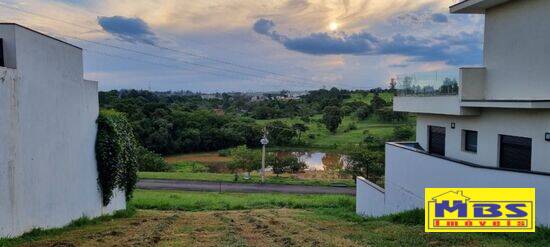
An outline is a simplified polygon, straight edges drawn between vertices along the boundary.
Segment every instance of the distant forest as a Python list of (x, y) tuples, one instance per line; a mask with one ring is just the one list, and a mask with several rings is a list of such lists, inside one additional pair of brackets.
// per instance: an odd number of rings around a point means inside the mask
[[(333, 114), (365, 116), (371, 114), (377, 114), (386, 121), (399, 121), (405, 118), (402, 114), (394, 113), (391, 109), (391, 99), (383, 99), (380, 94), (394, 94), (393, 90), (389, 89), (358, 90), (352, 91), (333, 88), (329, 90), (324, 89), (312, 91), (298, 97), (289, 97), (287, 90), (277, 94), (264, 95), (260, 99), (244, 93), (227, 93), (217, 94), (212, 97), (203, 97), (203, 95), (186, 92), (155, 92), (140, 90), (127, 90), (100, 92), (99, 97), (101, 109), (112, 109), (126, 114), (141, 145), (150, 150), (163, 155), (192, 152), (218, 150), (241, 145), (252, 147), (258, 146), (263, 126), (257, 120), (297, 117), (307, 120), (308, 118), (318, 114)], [(272, 129), (273, 138), (279, 146), (294, 145), (300, 130), (295, 126), (287, 126), (283, 123), (277, 121), (266, 127)], [(359, 100), (347, 100), (353, 95), (368, 95), (373, 94), (371, 102), (367, 102)], [(328, 121), (343, 116), (327, 116)]]

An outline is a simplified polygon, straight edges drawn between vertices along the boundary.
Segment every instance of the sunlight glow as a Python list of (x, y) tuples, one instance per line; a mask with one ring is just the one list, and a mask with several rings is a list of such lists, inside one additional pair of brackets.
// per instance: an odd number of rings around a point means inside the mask
[(335, 31), (339, 28), (339, 24), (338, 23), (333, 21), (333, 22), (330, 23), (328, 27), (330, 29), (328, 30)]

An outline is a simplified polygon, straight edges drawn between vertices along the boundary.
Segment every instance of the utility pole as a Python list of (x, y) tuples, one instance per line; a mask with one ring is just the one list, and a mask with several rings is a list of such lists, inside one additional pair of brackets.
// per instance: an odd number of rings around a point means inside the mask
[(266, 151), (266, 146), (269, 142), (267, 138), (267, 129), (268, 128), (264, 127), (263, 132), (263, 136), (260, 142), (262, 145), (262, 159), (261, 176), (261, 180), (262, 184), (265, 183), (265, 169)]

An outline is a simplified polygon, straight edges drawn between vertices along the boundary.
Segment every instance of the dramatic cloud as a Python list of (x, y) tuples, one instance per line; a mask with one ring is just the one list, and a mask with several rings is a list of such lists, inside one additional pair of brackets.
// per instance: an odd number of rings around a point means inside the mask
[(446, 15), (439, 13), (435, 13), (437, 14), (433, 14), (431, 15), (431, 19), (433, 22), (440, 23), (447, 23), (448, 21), (448, 17)]
[(410, 61), (431, 62), (442, 61), (450, 65), (471, 65), (481, 62), (481, 56), (482, 34), (478, 32), (466, 33), (468, 32), (461, 32), (455, 35), (442, 35), (428, 39), (407, 35), (398, 34), (394, 35), (390, 38), (381, 38), (367, 32), (361, 32), (350, 34), (344, 32), (340, 32), (336, 34), (328, 33), (313, 33), (306, 36), (293, 38), (280, 34), (274, 30), (275, 25), (272, 21), (264, 19), (260, 19), (254, 25), (253, 29), (258, 33), (269, 37), (273, 40), (281, 44), (287, 49), (307, 54), (316, 55), (399, 55), (408, 56)]
[(142, 43), (154, 45), (157, 41), (157, 37), (151, 30), (147, 23), (141, 19), (137, 18), (128, 18), (120, 16), (114, 16), (112, 17), (99, 17), (98, 20), (99, 25), (106, 31), (126, 41), (134, 43)]

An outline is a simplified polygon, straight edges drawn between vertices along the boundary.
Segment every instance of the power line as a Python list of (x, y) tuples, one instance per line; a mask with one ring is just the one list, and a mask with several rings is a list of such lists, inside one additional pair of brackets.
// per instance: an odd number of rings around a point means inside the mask
[[(289, 76), (274, 72), (262, 69), (255, 68), (250, 66), (242, 65), (214, 58), (185, 51), (170, 48), (161, 46), (154, 44), (146, 44), (154, 47), (164, 50), (181, 53), (182, 54), (215, 62), (223, 64), (241, 68), (263, 73), (274, 75), (283, 78), (288, 78), (285, 80), (273, 78), (268, 78), (284, 82), (299, 83), (305, 83), (309, 84), (316, 85), (313, 80), (292, 76)], [(103, 32), (108, 33), (104, 30), (96, 29), (91, 29), (82, 25), (70, 22), (56, 18), (40, 14), (30, 11), (4, 4), (0, 2), (0, 6), (28, 14), (37, 16), (43, 18), (61, 22), (66, 24), (75, 26), (86, 29), (92, 32)], [(131, 52), (142, 53), (142, 55), (146, 55), (139, 51), (127, 48), (123, 48), (111, 45), (107, 45), (113, 48), (122, 49)], [(194, 66), (200, 66), (209, 67), (213, 69), (224, 70), (213, 66), (209, 66), (195, 63)], [(289, 78), (293, 78), (305, 81), (300, 81), (288, 80)], [(247, 73), (248, 75), (257, 77), (261, 77), (260, 76), (252, 74)], [(96, 42), (96, 43), (100, 45), (106, 45), (105, 43)], [(73, 37), (69, 37), (72, 38), (82, 40), (84, 39)], [(235, 71), (225, 70), (228, 72), (235, 73)], [(94, 42), (94, 41), (85, 40), (89, 42)], [(236, 72), (239, 73), (245, 73), (247, 72)], [(305, 82), (310, 81), (312, 82)]]
[[(174, 65), (162, 63), (154, 62), (148, 60), (144, 60), (132, 57), (129, 57), (112, 54), (107, 53), (90, 49), (88, 48), (83, 48), (84, 51), (89, 52), (95, 53), (100, 55), (117, 58), (126, 60), (131, 61), (136, 61), (138, 62), (150, 64), (163, 67), (167, 67), (185, 70), (190, 71), (199, 72), (225, 78), (225, 77), (229, 77), (225, 74), (222, 74), (210, 71), (203, 71)], [(233, 77), (229, 76), (230, 77), (234, 79), (243, 80), (247, 78), (241, 77)]]

